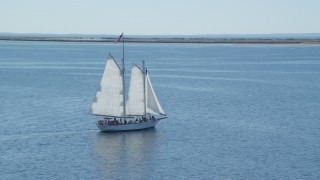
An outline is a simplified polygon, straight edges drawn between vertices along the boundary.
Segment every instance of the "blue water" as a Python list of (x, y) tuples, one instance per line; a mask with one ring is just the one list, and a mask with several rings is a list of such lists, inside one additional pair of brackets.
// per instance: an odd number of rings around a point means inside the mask
[[(131, 64), (145, 60), (156, 92), (163, 107), (169, 118), (159, 123), (155, 129), (141, 131), (110, 133), (100, 133), (94, 124), (97, 118), (89, 114), (89, 110), (99, 84), (108, 52), (112, 53), (119, 63), (122, 56), (122, 44), (103, 43), (34, 42), (0, 41), (0, 169), (1, 179), (233, 179), (320, 179), (320, 45), (269, 45), (245, 44), (126, 44), (126, 69), (130, 69)], [(126, 71), (128, 81), (130, 72)]]

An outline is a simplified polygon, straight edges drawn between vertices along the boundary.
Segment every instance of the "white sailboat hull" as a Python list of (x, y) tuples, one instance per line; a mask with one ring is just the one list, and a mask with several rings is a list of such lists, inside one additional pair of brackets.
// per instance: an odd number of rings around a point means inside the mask
[(100, 124), (97, 122), (96, 124), (100, 131), (124, 131), (139, 130), (143, 129), (154, 128), (156, 125), (160, 120), (161, 119), (156, 119), (158, 120), (143, 122), (135, 124), (126, 124), (114, 125), (110, 125), (107, 123)]

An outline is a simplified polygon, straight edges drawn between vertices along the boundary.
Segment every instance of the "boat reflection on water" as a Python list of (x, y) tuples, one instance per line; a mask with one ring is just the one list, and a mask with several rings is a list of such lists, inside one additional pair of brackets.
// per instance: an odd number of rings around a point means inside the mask
[(97, 153), (98, 161), (98, 168), (100, 175), (103, 179), (122, 179), (126, 178), (133, 179), (148, 179), (152, 178), (152, 173), (155, 169), (154, 160), (157, 147), (157, 139), (158, 135), (157, 131), (154, 127), (153, 129), (142, 130), (138, 131), (122, 132), (114, 132), (110, 133), (98, 132), (96, 138), (95, 145)]

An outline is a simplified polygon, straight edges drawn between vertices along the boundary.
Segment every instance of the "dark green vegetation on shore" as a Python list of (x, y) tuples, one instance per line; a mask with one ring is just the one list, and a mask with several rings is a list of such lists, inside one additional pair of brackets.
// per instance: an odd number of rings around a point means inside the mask
[[(320, 38), (308, 39), (310, 38), (177, 38), (171, 37), (173, 38), (126, 38), (125, 40), (126, 42), (145, 43), (271, 43), (292, 44), (320, 44)], [(49, 41), (84, 42), (114, 42), (116, 38), (104, 37), (34, 37), (24, 36), (26, 37), (20, 36), (0, 36), (0, 40), (24, 41)]]

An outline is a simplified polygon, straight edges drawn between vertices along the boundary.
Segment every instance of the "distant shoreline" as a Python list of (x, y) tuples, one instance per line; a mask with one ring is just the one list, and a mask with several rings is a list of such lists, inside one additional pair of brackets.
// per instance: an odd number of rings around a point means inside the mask
[[(311, 39), (305, 38), (126, 38), (125, 40), (126, 42), (143, 43), (245, 43), (252, 44), (250, 43), (265, 44), (320, 44), (320, 38)], [(70, 42), (114, 42), (116, 38), (102, 37), (34, 37), (24, 36), (26, 37), (20, 36), (0, 36), (0, 40), (17, 41), (47, 41)]]

